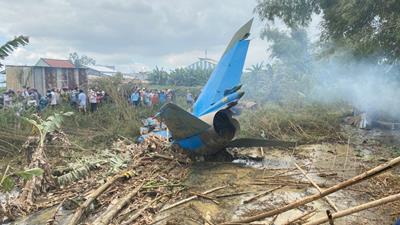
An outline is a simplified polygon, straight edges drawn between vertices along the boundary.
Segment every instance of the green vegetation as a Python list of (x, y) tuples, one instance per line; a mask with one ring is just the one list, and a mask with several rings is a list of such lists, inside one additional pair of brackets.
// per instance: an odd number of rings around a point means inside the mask
[(13, 177), (17, 177), (22, 179), (26, 181), (31, 179), (35, 176), (39, 176), (43, 174), (44, 171), (40, 168), (35, 168), (29, 169), (22, 171), (15, 172), (13, 173), (9, 173), (9, 167), (8, 165), (0, 181), (0, 189), (5, 190), (3, 191), (7, 192), (11, 191), (14, 188), (15, 184)]
[(184, 86), (193, 86), (204, 85), (207, 81), (210, 75), (211, 75), (212, 69), (197, 69), (181, 68), (177, 68), (169, 72), (166, 71), (157, 67), (149, 74), (149, 81), (154, 84), (161, 85)]
[(260, 137), (260, 136), (272, 139), (291, 141), (296, 141), (300, 143), (312, 143), (324, 141), (336, 141), (342, 139), (340, 125), (342, 117), (348, 112), (349, 108), (340, 103), (333, 105), (301, 102), (294, 105), (290, 104), (280, 105), (272, 103), (264, 105), (259, 109), (254, 111), (247, 111), (239, 117), (241, 124), (242, 136)]
[[(17, 48), (20, 46), (23, 46), (29, 43), (29, 37), (20, 35), (20, 36), (14, 38), (13, 40), (9, 41), (0, 47), (0, 59), (3, 60), (8, 56)], [(0, 69), (4, 65), (0, 63)]]
[(328, 49), (332, 52), (338, 49), (350, 49), (356, 57), (373, 59), (376, 61), (384, 60), (395, 64), (400, 57), (400, 48), (394, 47), (400, 45), (400, 37), (398, 29), (400, 25), (400, 14), (399, 16), (400, 4), (396, 1), (380, 1), (370, 0), (358, 1), (336, 0), (310, 0), (298, 1), (284, 0), (280, 1), (274, 0), (258, 0), (258, 4), (255, 9), (256, 12), (262, 20), (273, 21), (278, 18), (282, 20), (288, 26), (295, 29), (306, 26), (311, 22), (313, 13), (322, 15), (322, 26), (321, 41), (332, 45)]

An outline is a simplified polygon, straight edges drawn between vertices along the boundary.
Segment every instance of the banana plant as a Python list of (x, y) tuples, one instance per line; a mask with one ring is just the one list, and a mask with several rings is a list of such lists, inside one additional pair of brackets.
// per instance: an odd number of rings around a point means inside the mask
[[(0, 47), (0, 60), (3, 60), (8, 56), (17, 48), (20, 46), (23, 46), (29, 43), (29, 37), (20, 35), (20, 36), (14, 38), (13, 40), (9, 41)], [(0, 62), (0, 68), (3, 66)]]
[(24, 117), (25, 120), (29, 123), (33, 125), (39, 133), (39, 138), (40, 136), (39, 143), (39, 147), (42, 148), (44, 147), (44, 143), (46, 139), (46, 135), (53, 132), (58, 129), (60, 129), (65, 116), (69, 116), (73, 115), (73, 112), (61, 112), (59, 113), (53, 113), (55, 114), (50, 116), (45, 120), (44, 120), (38, 116), (34, 115), (36, 116), (36, 120)]
[(44, 171), (40, 168), (34, 168), (16, 172), (12, 173), (8, 173), (10, 166), (8, 165), (0, 181), (0, 188), (5, 191), (7, 192), (11, 191), (14, 187), (15, 186), (15, 182), (12, 177), (16, 176), (24, 180), (29, 180), (33, 178), (34, 176), (38, 176), (42, 175)]

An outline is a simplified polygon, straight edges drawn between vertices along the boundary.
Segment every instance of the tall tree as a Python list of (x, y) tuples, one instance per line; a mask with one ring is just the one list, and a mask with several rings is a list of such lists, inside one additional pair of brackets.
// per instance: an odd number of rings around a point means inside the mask
[(311, 22), (313, 14), (322, 14), (322, 28), (321, 41), (333, 41), (336, 47), (340, 46), (352, 50), (355, 56), (362, 57), (373, 57), (380, 60), (384, 60), (393, 63), (400, 59), (400, 13), (400, 2), (397, 0), (385, 0), (381, 1), (371, 0), (302, 0), (298, 1), (288, 0), (257, 0), (258, 2), (255, 11), (259, 16), (261, 20), (273, 21), (277, 18), (281, 19), (287, 26), (294, 28), (306, 26)]
[(95, 65), (96, 63), (96, 61), (92, 58), (85, 55), (79, 56), (79, 54), (75, 52), (69, 54), (69, 58), (76, 67), (80, 67), (86, 65)]
[[(3, 60), (8, 56), (17, 48), (20, 46), (23, 46), (29, 43), (29, 37), (20, 35), (20, 36), (14, 38), (13, 40), (9, 41), (0, 47), (0, 59)], [(0, 68), (4, 65), (0, 63)]]

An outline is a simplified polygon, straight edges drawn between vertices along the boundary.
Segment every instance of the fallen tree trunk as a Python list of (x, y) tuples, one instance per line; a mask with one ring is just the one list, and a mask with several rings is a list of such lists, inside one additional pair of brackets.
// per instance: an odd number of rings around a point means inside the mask
[(66, 224), (69, 225), (74, 225), (78, 224), (81, 218), (86, 211), (87, 209), (93, 201), (105, 191), (113, 184), (118, 180), (123, 177), (125, 176), (123, 175), (116, 175), (107, 181), (107, 182), (102, 185), (89, 195), (86, 198), (85, 202), (78, 207), (70, 221)]
[(144, 181), (137, 186), (134, 190), (126, 195), (126, 196), (121, 198), (112, 208), (101, 215), (93, 222), (93, 225), (108, 225), (118, 212), (129, 203), (132, 198), (139, 192), (146, 181), (145, 179)]
[(400, 157), (395, 158), (390, 161), (380, 165), (372, 169), (354, 177), (347, 180), (329, 188), (321, 192), (298, 200), (294, 202), (279, 208), (265, 212), (261, 213), (257, 215), (235, 221), (232, 223), (247, 223), (264, 219), (265, 218), (279, 214), (306, 204), (324, 197), (328, 195), (337, 191), (355, 184), (372, 177), (387, 170), (392, 168), (400, 163)]
[[(373, 201), (357, 206), (344, 210), (337, 212), (332, 214), (332, 219), (343, 217), (348, 215), (362, 211), (371, 208), (395, 201), (400, 200), (400, 193), (393, 195), (383, 198)], [(324, 217), (320, 218), (307, 223), (304, 225), (316, 225), (324, 223), (329, 221), (328, 215)]]

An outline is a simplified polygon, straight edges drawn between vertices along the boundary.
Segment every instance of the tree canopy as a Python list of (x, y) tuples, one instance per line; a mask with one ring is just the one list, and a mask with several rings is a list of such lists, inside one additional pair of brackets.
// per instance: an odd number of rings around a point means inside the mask
[(166, 71), (157, 67), (149, 74), (149, 80), (154, 84), (163, 85), (186, 86), (193, 86), (204, 85), (207, 81), (212, 72), (212, 69), (197, 69), (181, 68), (177, 68), (169, 72)]
[(95, 65), (96, 63), (96, 61), (92, 58), (85, 55), (79, 56), (78, 53), (74, 52), (69, 54), (69, 58), (76, 67), (80, 67), (86, 65)]
[(351, 49), (354, 55), (361, 58), (373, 56), (391, 63), (396, 62), (400, 57), (400, 13), (400, 2), (397, 0), (385, 0), (381, 1), (369, 0), (302, 0), (298, 1), (286, 0), (259, 0), (255, 10), (262, 20), (273, 21), (278, 18), (282, 20), (286, 25), (292, 28), (296, 28), (306, 26), (311, 22), (313, 13), (322, 15), (322, 26), (321, 41), (333, 41), (335, 48), (340, 47)]

